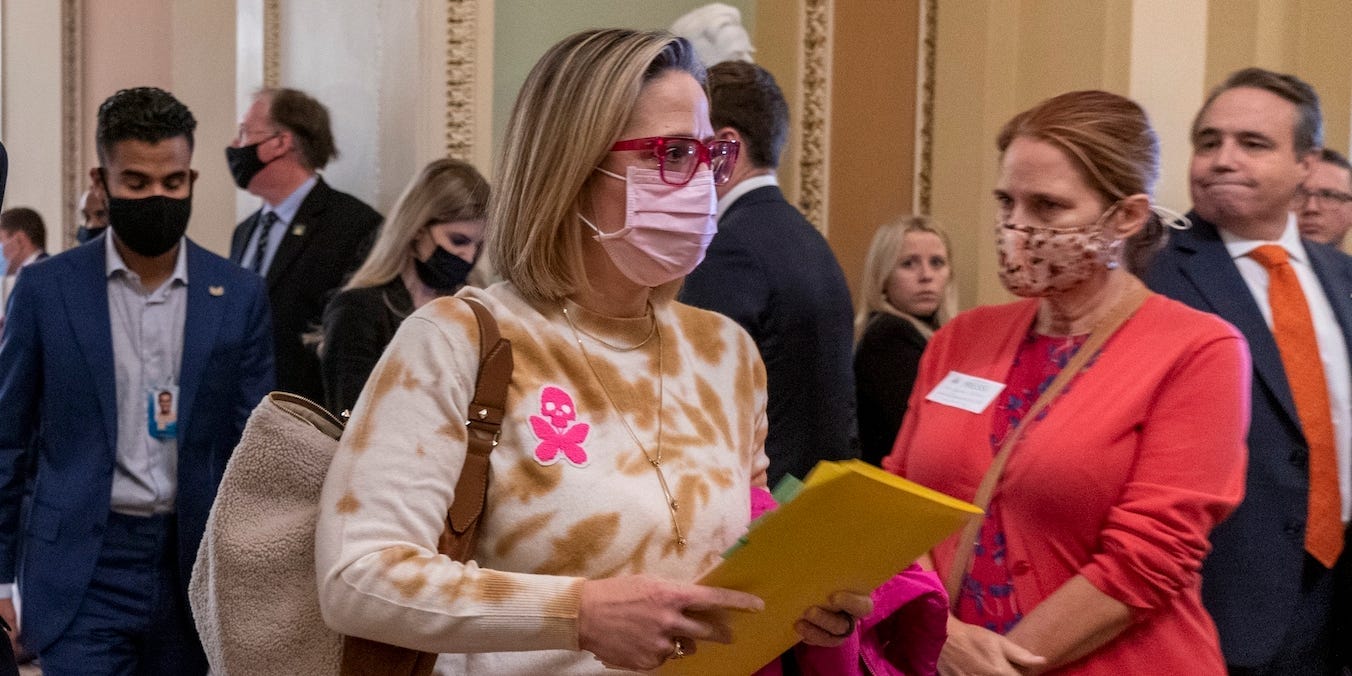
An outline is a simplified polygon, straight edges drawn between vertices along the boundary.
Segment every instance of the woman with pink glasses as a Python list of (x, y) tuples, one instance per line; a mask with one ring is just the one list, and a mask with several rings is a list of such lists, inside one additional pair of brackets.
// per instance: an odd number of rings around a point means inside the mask
[[(490, 209), (486, 251), (504, 282), (485, 289), (463, 289), (458, 295), (480, 301), (491, 310), (512, 347), (515, 362), (499, 444), (490, 456), (491, 480), (474, 560), (461, 564), (435, 552), (466, 454), (465, 417), (479, 359), (477, 320), (463, 301), (435, 299), (403, 321), (360, 396), (324, 488), (316, 544), (321, 604), (327, 623), (343, 633), (442, 654), (442, 668), (453, 673), (534, 674), (649, 670), (691, 654), (707, 641), (732, 642), (727, 615), (761, 610), (762, 600), (741, 592), (690, 584), (747, 530), (753, 493), (765, 496), (766, 377), (753, 342), (732, 320), (673, 302), (680, 280), (699, 263), (715, 230), (715, 185), (727, 180), (739, 149), (735, 142), (714, 140), (699, 65), (688, 42), (664, 33), (612, 29), (578, 33), (553, 46), (530, 73), (511, 115)], [(855, 622), (873, 609), (869, 594), (840, 592), (803, 611), (795, 629), (806, 642), (833, 647), (852, 639)]]

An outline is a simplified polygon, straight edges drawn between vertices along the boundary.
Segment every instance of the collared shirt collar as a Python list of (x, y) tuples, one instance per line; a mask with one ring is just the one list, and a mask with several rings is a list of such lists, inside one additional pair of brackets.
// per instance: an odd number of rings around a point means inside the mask
[(1308, 264), (1308, 257), (1300, 238), (1295, 213), (1288, 212), (1287, 222), (1282, 234), (1277, 240), (1272, 241), (1248, 239), (1235, 234), (1223, 228), (1216, 228), (1232, 259), (1244, 258), (1257, 247), (1268, 244), (1277, 244), (1286, 250), (1289, 258), (1298, 263)]
[[(113, 242), (114, 235), (111, 231), (104, 237), (105, 245), (105, 270), (107, 278), (112, 278), (115, 273), (122, 272), (122, 274), (139, 276), (128, 268)], [(179, 240), (175, 266), (170, 281), (177, 281), (186, 286), (188, 282), (188, 274), (186, 260), (187, 238), (183, 237)]]
[(301, 204), (318, 182), (318, 174), (312, 174), (308, 179), (276, 206), (264, 204), (263, 213), (275, 213), (283, 224), (290, 225), (294, 219)]
[(717, 207), (717, 218), (721, 219), (729, 207), (738, 199), (752, 190), (768, 186), (778, 186), (776, 174), (772, 172), (767, 174), (760, 175), (745, 179), (733, 187), (718, 200)]

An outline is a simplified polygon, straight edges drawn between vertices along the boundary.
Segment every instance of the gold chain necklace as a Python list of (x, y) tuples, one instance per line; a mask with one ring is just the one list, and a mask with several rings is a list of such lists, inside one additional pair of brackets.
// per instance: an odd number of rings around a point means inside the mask
[(563, 306), (563, 312), (576, 339), (578, 332), (596, 342), (614, 351), (623, 353), (636, 350), (644, 346), (653, 338), (657, 331), (657, 321), (652, 305), (647, 303), (647, 313), (652, 319), (649, 332), (643, 340), (631, 346), (619, 346), (602, 339), (594, 334), (578, 328), (572, 321), (566, 306)]
[(650, 304), (649, 308), (653, 315), (653, 328), (648, 337), (636, 346), (625, 348), (617, 348), (597, 338), (591, 334), (585, 334), (599, 343), (619, 352), (628, 352), (642, 346), (655, 334), (657, 338), (659, 386), (659, 405), (657, 417), (656, 455), (649, 454), (629, 424), (596, 370), (580, 337), (580, 332), (574, 323), (566, 306), (562, 307), (563, 313), (588, 367), (629, 436), (648, 462), (655, 470), (670, 516), (674, 539), (677, 549), (683, 552), (687, 542), (681, 530), (677, 517), (679, 507), (670, 490), (662, 468), (662, 443), (664, 398), (663, 341), (656, 316)]

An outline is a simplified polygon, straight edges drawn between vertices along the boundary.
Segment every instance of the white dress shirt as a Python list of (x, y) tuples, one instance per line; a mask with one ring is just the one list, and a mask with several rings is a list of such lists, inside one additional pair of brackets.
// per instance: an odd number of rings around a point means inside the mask
[(778, 186), (776, 175), (772, 173), (747, 178), (733, 187), (717, 201), (717, 219), (721, 219), (728, 208), (738, 199), (750, 191), (767, 186)]

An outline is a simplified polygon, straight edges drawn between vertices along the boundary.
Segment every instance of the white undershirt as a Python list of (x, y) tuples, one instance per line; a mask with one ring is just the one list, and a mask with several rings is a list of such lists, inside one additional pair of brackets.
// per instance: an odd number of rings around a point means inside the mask
[(1328, 388), (1334, 429), (1341, 500), (1341, 516), (1344, 523), (1349, 522), (1349, 513), (1352, 509), (1352, 370), (1349, 366), (1346, 338), (1323, 288), (1311, 266), (1308, 254), (1300, 239), (1294, 214), (1290, 214), (1282, 236), (1275, 241), (1245, 239), (1222, 228), (1217, 229), (1238, 270), (1249, 288), (1268, 327), (1272, 328), (1272, 315), (1268, 300), (1268, 274), (1262, 264), (1248, 255), (1253, 249), (1266, 244), (1278, 244), (1286, 251), (1306, 299), (1315, 328), (1316, 338)]

